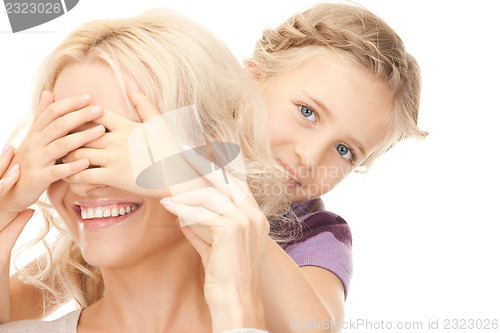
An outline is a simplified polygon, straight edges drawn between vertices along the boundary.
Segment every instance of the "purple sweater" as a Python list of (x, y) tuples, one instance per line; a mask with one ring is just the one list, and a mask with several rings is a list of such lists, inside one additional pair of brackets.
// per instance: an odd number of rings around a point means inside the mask
[[(346, 221), (339, 216), (326, 210), (320, 197), (312, 200), (293, 204), (292, 208), (302, 223), (302, 233), (298, 238), (290, 242), (284, 246), (285, 250), (296, 263), (299, 266), (315, 266), (323, 268), (335, 274), (343, 282), (345, 298), (347, 298), (348, 291), (353, 269), (352, 258), (352, 239), (350, 229)], [(306, 212), (319, 201), (319, 205), (313, 212), (307, 213)]]

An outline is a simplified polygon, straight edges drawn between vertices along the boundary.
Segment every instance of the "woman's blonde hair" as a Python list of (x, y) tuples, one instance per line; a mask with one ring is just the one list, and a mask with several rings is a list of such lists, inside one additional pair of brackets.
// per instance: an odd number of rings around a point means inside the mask
[[(252, 87), (250, 79), (225, 45), (205, 28), (182, 15), (168, 9), (156, 9), (131, 18), (92, 21), (84, 24), (69, 35), (48, 57), (41, 66), (35, 85), (33, 109), (38, 105), (43, 90), (53, 90), (59, 75), (67, 66), (91, 61), (107, 64), (112, 68), (126, 97), (123, 74), (128, 73), (133, 77), (144, 94), (157, 106), (161, 113), (191, 105), (196, 106), (204, 133), (212, 140), (237, 143), (240, 147), (245, 163), (245, 171), (248, 183), (260, 207), (269, 219), (281, 210), (289, 206), (280, 192), (272, 191), (273, 186), (282, 186), (283, 181), (275, 171), (282, 168), (272, 157), (269, 143), (267, 125), (267, 113), (262, 100)], [(46, 260), (33, 277), (33, 271), (27, 280), (48, 292), (44, 300), (51, 299), (58, 304), (72, 296), (83, 307), (90, 305), (102, 296), (104, 287), (100, 270), (86, 263), (80, 250), (62, 225), (60, 220), (49, 205), (39, 200), (46, 227), (36, 242), (42, 241), (47, 249)], [(50, 246), (45, 239), (51, 226), (58, 228), (62, 235)], [(271, 235), (278, 241), (288, 241), (287, 237), (277, 232)], [(280, 227), (271, 230), (283, 230), (283, 220), (278, 220)]]
[(359, 5), (339, 3), (323, 3), (293, 16), (275, 29), (266, 29), (256, 46), (252, 58), (246, 61), (246, 65), (263, 84), (269, 80), (286, 72), (306, 61), (324, 58), (325, 51), (337, 55), (371, 72), (379, 79), (387, 83), (394, 97), (394, 106), (388, 132), (382, 148), (369, 155), (360, 166), (367, 169), (376, 158), (391, 148), (398, 142), (409, 137), (423, 138), (428, 134), (418, 128), (417, 123), (420, 100), (421, 82), (421, 73), (415, 58), (407, 52), (401, 39), (392, 28), (380, 18)]

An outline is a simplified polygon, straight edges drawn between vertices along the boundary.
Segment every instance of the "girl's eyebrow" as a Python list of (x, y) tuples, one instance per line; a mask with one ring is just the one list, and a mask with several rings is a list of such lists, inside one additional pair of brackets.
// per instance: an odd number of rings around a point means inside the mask
[[(299, 91), (303, 93), (303, 94), (311, 100), (321, 109), (323, 113), (327, 115), (328, 118), (332, 121), (334, 120), (334, 116), (332, 112), (320, 101), (317, 99), (309, 95), (306, 91), (302, 90)], [(346, 140), (353, 143), (361, 153), (363, 157), (366, 156), (366, 151), (363, 145), (356, 139), (352, 137), (347, 137)]]
[(315, 103), (327, 116), (332, 122), (334, 119), (333, 113), (320, 101), (313, 97), (309, 95), (306, 91), (302, 90), (298, 90), (301, 92), (307, 97)]

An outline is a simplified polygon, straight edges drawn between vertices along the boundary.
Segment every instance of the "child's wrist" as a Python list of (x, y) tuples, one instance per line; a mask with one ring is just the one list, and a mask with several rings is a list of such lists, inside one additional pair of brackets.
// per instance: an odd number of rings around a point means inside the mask
[(213, 331), (217, 332), (239, 328), (250, 328), (265, 329), (265, 320), (262, 299), (259, 293), (251, 292), (250, 293), (242, 292), (240, 288), (236, 289), (228, 286), (224, 288), (218, 288), (217, 291), (207, 292), (207, 299), (212, 317)]
[(229, 302), (212, 306), (210, 310), (212, 319), (213, 332), (219, 332), (241, 328), (252, 328), (265, 330), (265, 320), (263, 306), (261, 302), (254, 302), (247, 300), (242, 302), (241, 301)]

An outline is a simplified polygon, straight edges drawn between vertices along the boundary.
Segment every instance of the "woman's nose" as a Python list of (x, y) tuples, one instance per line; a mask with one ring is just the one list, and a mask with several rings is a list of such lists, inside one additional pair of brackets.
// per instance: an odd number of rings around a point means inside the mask
[(99, 188), (103, 188), (107, 186), (108, 185), (103, 185), (99, 184), (95, 185), (91, 184), (70, 183), (69, 184), (71, 191), (78, 195), (83, 197), (91, 194), (91, 192)]

